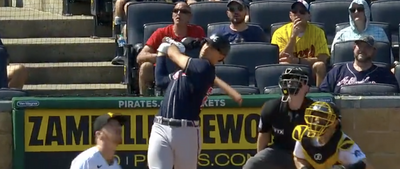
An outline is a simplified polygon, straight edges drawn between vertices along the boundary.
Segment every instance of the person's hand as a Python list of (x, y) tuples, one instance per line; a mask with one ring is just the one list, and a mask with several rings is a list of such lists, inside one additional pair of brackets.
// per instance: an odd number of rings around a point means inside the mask
[(165, 54), (167, 54), (168, 49), (170, 46), (170, 44), (165, 42), (163, 43), (161, 43), (157, 50), (159, 52)]
[(297, 18), (293, 23), (293, 25), (291, 37), (293, 38), (298, 37), (298, 36), (300, 33), (300, 24), (302, 24), (302, 20), (299, 18)]
[(242, 98), (241, 94), (237, 93), (235, 93), (232, 97), (232, 98), (235, 102), (239, 104), (240, 107), (242, 104), (243, 99)]
[(298, 64), (299, 62), (299, 58), (292, 56), (286, 53), (287, 54), (285, 54), (281, 57), (279, 59), (279, 63), (282, 64)]
[(183, 44), (179, 42), (173, 41), (172, 43), (171, 41), (171, 46), (176, 46), (180, 52), (180, 53), (184, 53), (186, 49), (184, 45)]

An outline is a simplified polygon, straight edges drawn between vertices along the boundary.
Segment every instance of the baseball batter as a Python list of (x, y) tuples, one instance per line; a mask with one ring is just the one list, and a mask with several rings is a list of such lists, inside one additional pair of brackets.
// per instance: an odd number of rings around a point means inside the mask
[(293, 132), (293, 137), (296, 141), (296, 143), (293, 154), (295, 163), (297, 169), (374, 169), (367, 161), (365, 155), (354, 141), (341, 130), (340, 118), (341, 118), (340, 110), (332, 103), (322, 102), (316, 102), (306, 109), (304, 117), (307, 125), (300, 125), (295, 128)]
[(114, 113), (109, 112), (96, 118), (93, 127), (96, 142), (96, 146), (88, 149), (81, 153), (73, 160), (71, 164), (70, 169), (121, 169), (118, 163), (114, 157), (116, 150), (117, 146), (122, 142), (122, 135), (121, 137), (122, 130), (122, 126), (126, 120), (122, 115)]
[[(215, 76), (215, 69), (214, 65), (225, 58), (230, 49), (230, 44), (228, 40), (222, 36), (213, 34), (210, 38), (206, 38), (203, 42), (199, 58), (191, 58), (181, 53), (185, 52), (185, 47), (181, 42), (168, 41), (171, 43), (162, 43), (158, 49), (157, 63), (155, 72), (156, 80), (156, 85), (168, 84), (163, 101), (159, 110), (154, 119), (149, 141), (148, 158), (148, 165), (150, 169), (196, 169), (198, 157), (201, 149), (200, 128), (200, 116), (201, 108), (211, 91), (214, 83), (220, 87), (233, 97), (233, 99), (240, 102), (241, 98), (240, 94), (231, 88)], [(166, 57), (169, 57), (181, 70), (169, 75), (165, 65)]]

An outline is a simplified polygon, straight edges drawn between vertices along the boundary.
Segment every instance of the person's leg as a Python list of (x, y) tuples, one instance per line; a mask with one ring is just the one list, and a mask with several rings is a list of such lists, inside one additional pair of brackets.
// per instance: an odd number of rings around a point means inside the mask
[(125, 4), (127, 1), (128, 0), (116, 0), (115, 5), (115, 10), (114, 17), (120, 17), (118, 18), (123, 19), (125, 16), (124, 8)]
[(154, 67), (152, 63), (148, 62), (145, 62), (140, 65), (139, 74), (139, 86), (140, 94), (144, 96), (148, 96), (148, 89), (153, 82), (154, 80)]
[(178, 127), (173, 129), (172, 136), (173, 136), (171, 141), (172, 143), (175, 154), (174, 163), (174, 169), (197, 169), (198, 159), (198, 155), (200, 154), (201, 148), (201, 144), (200, 129), (197, 127)]
[(326, 73), (326, 66), (324, 62), (319, 61), (315, 62), (312, 66), (313, 72), (315, 74), (316, 80), (316, 85), (319, 86), (322, 82), (324, 80)]
[(8, 66), (7, 67), (8, 87), (11, 88), (13, 88), (22, 89), (27, 79), (27, 75), (28, 76), (26, 68), (22, 65), (10, 65)]
[(169, 126), (165, 126), (157, 123), (154, 123), (152, 127), (151, 134), (150, 134), (148, 150), (147, 154), (148, 164), (149, 169), (172, 169), (173, 167), (173, 153), (174, 155), (169, 139), (171, 135), (171, 131)]
[(267, 148), (259, 152), (254, 156), (248, 159), (244, 166), (243, 165), (243, 169), (262, 169), (266, 168), (271, 169), (296, 169), (296, 168), (294, 164), (293, 157), (292, 153), (277, 149), (271, 148)]
[(133, 3), (135, 2), (127, 2), (123, 7), (124, 12), (125, 16), (127, 16), (128, 10), (128, 6)]

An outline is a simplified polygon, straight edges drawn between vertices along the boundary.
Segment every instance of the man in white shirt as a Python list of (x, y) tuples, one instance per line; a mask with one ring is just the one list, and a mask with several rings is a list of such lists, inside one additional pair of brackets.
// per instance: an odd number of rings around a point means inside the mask
[(306, 109), (304, 117), (307, 125), (300, 125), (295, 128), (292, 135), (296, 142), (293, 154), (295, 163), (297, 169), (374, 169), (366, 160), (366, 156), (365, 155), (356, 143), (341, 130), (340, 117), (341, 119), (340, 111), (333, 103), (321, 102), (316, 102)]
[(96, 146), (88, 149), (79, 154), (71, 163), (70, 169), (121, 169), (117, 161), (114, 157), (116, 150), (117, 146), (122, 143), (122, 138), (121, 134), (122, 130), (122, 126), (126, 120), (121, 114), (117, 114), (109, 112), (109, 113), (97, 117), (94, 123), (93, 128), (94, 133), (96, 141)]

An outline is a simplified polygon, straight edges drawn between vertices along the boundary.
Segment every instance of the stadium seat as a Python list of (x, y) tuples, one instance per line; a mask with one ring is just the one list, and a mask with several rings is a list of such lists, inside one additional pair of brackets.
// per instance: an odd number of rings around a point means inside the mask
[[(260, 93), (265, 94), (281, 94), (281, 90), (279, 86), (277, 85), (275, 86), (265, 87), (263, 91), (260, 91)], [(311, 86), (309, 90), (309, 93), (320, 93), (319, 88), (315, 86)]]
[(396, 65), (395, 68), (394, 74), (396, 78), (396, 79), (398, 82), (399, 85), (400, 83), (400, 65)]
[(242, 65), (247, 67), (250, 73), (250, 77), (254, 77), (254, 72), (255, 66), (265, 64), (274, 64), (278, 63), (279, 51), (278, 47), (279, 46), (266, 43), (244, 42), (246, 43), (233, 44), (231, 45), (231, 49), (228, 55), (224, 60), (224, 64)]
[(260, 25), (263, 29), (267, 36), (267, 40), (270, 41), (271, 37), (270, 38), (271, 30), (271, 24), (281, 22), (288, 22), (290, 21), (289, 14), (290, 9), (293, 2), (287, 1), (282, 1), (278, 0), (274, 1), (270, 0), (272, 1), (259, 1), (250, 3), (249, 11), (250, 19), (251, 22)]
[(230, 85), (235, 85), (248, 86), (249, 84), (249, 72), (247, 67), (239, 65), (221, 64), (217, 65), (216, 66), (216, 75), (221, 79)]
[[(284, 25), (288, 23), (289, 22), (278, 22), (280, 23), (275, 23), (271, 24), (271, 32), (270, 36), (272, 37), (273, 33), (278, 29)], [(324, 24), (322, 23), (318, 23), (312, 22), (312, 24), (313, 24), (324, 30)]]
[[(242, 95), (249, 95), (256, 94), (260, 94), (259, 90), (255, 87), (241, 86), (230, 86), (234, 89), (239, 93)], [(226, 93), (219, 88), (214, 88), (212, 91), (211, 95), (226, 95)]]
[(398, 35), (399, 29), (400, 17), (395, 17), (398, 15), (398, 11), (400, 11), (400, 1), (392, 1), (378, 0), (380, 1), (376, 1), (371, 4), (371, 9), (372, 19), (373, 21), (384, 22), (389, 23), (390, 28), (390, 32), (392, 36), (391, 39), (393, 40), (392, 44), (398, 44)]
[[(25, 91), (17, 89), (3, 88), (1, 88), (0, 91), (0, 100), (12, 100), (13, 97), (21, 97), (28, 96), (28, 93)], [(17, 105), (19, 108), (19, 106), (24, 107), (27, 105)], [(29, 102), (36, 102), (34, 101), (26, 101)], [(36, 103), (39, 104), (39, 102)], [(18, 102), (17, 104), (19, 104)]]
[(334, 0), (332, 1), (318, 1), (312, 2), (310, 6), (311, 20), (313, 22), (317, 22), (324, 23), (325, 33), (327, 37), (328, 41), (328, 45), (331, 44), (335, 35), (335, 24), (337, 23), (348, 22), (349, 20), (349, 13), (348, 9), (350, 4), (350, 1), (338, 1)]
[(157, 22), (155, 23), (148, 23), (144, 24), (144, 34), (143, 43), (146, 43), (147, 41), (151, 36), (158, 28), (162, 28), (174, 23), (170, 22)]
[[(343, 42), (339, 42), (335, 44), (334, 49), (332, 53), (330, 63), (333, 64), (343, 62), (347, 62), (354, 61), (354, 52), (353, 54), (354, 46), (354, 41), (347, 41)], [(375, 56), (373, 60), (375, 62), (380, 62), (385, 63), (389, 65), (391, 65), (391, 47), (389, 43), (376, 41), (375, 46), (377, 49)]]
[(208, 23), (226, 22), (230, 21), (227, 15), (227, 3), (225, 2), (197, 2), (190, 5), (192, 13), (191, 25), (192, 24), (198, 25), (200, 26), (205, 30), (207, 30)]
[(388, 84), (369, 83), (365, 83), (363, 84), (354, 84), (341, 86), (340, 90), (340, 94), (343, 95), (353, 95), (360, 96), (371, 95), (375, 96), (380, 95), (382, 96), (393, 95), (396, 93), (398, 93), (398, 89), (397, 86)]
[[(371, 21), (370, 24), (371, 25), (377, 26), (382, 28), (385, 32), (388, 38), (390, 43), (392, 42), (390, 30), (390, 25), (387, 23), (383, 22), (379, 22)], [(335, 31), (336, 33), (345, 28), (349, 26), (350, 26), (349, 22), (343, 22), (345, 23), (340, 23), (336, 24), (336, 28)]]
[[(371, 3), (371, 0), (365, 0), (369, 5), (370, 7)], [(339, 1), (346, 1), (350, 2), (354, 0), (336, 0)], [(327, 1), (325, 0), (317, 0), (320, 1)], [(330, 1), (332, 0), (327, 0)]]
[[(127, 29), (128, 33), (127, 43), (134, 45), (138, 43), (143, 43), (144, 31), (144, 24), (148, 23), (161, 22), (171, 22), (172, 18), (172, 11), (174, 7), (174, 4), (162, 2), (140, 2), (136, 3), (132, 3), (128, 5), (127, 20)], [(156, 14), (153, 15), (149, 15), (149, 11), (156, 11)]]
[[(208, 37), (212, 35), (210, 34), (216, 29), (223, 26), (230, 25), (230, 22), (220, 22), (216, 23), (212, 23), (208, 24), (207, 31), (207, 35)], [(260, 27), (259, 28), (262, 30), (263, 30), (259, 25), (252, 23), (248, 23), (248, 25)]]
[(280, 75), (284, 72), (286, 68), (295, 67), (300, 67), (308, 72), (309, 72), (309, 84), (313, 85), (314, 81), (312, 77), (312, 71), (311, 67), (306, 65), (290, 64), (270, 64), (268, 65), (262, 65), (256, 66), (255, 71), (255, 75), (256, 85), (260, 91), (261, 92), (263, 92), (270, 87), (277, 86), (278, 84)]

